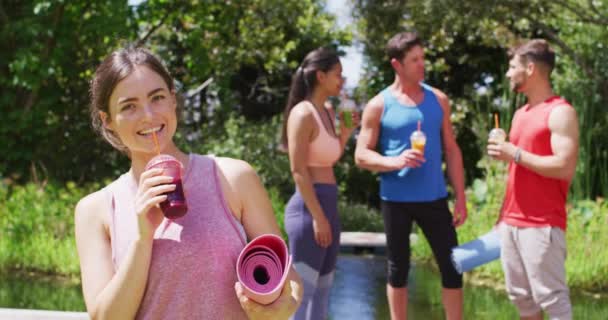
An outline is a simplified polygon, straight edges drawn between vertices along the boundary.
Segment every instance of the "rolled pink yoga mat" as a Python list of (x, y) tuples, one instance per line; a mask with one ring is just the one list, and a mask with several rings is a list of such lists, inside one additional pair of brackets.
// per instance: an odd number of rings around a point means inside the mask
[(245, 295), (249, 298), (261, 304), (269, 304), (275, 301), (280, 295), (290, 269), (292, 262), (292, 257), (288, 253), (288, 249), (283, 239), (278, 236), (271, 234), (266, 234), (257, 237), (250, 242), (241, 252), (238, 258), (236, 268), (238, 280), (243, 286)]

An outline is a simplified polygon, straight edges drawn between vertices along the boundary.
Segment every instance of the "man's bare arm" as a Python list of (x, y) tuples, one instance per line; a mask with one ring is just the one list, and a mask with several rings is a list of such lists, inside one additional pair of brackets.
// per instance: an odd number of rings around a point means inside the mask
[(355, 153), (355, 162), (358, 167), (372, 171), (378, 172), (382, 172), (398, 170), (402, 168), (406, 165), (406, 159), (403, 157), (386, 157), (375, 151), (378, 140), (380, 128), (380, 123), (383, 111), (383, 100), (381, 96), (377, 95), (368, 103), (363, 112), (361, 123), (361, 129), (358, 138)]
[(543, 156), (538, 155), (522, 150), (519, 164), (543, 176), (553, 178), (569, 181), (574, 177), (578, 155), (579, 141), (579, 130), (576, 112), (571, 106), (565, 105), (554, 107), (549, 117), (548, 124), (551, 134), (551, 147), (554, 155)]

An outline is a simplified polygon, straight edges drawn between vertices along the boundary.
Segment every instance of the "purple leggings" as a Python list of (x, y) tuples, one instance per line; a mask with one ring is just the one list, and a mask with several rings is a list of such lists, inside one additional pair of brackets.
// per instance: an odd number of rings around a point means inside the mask
[(289, 239), (290, 252), (293, 256), (294, 266), (302, 278), (304, 285), (304, 296), (300, 308), (292, 318), (296, 320), (319, 319), (327, 319), (330, 289), (333, 281), (333, 272), (335, 268), (339, 249), (339, 241), (341, 228), (337, 208), (337, 186), (332, 184), (314, 184), (315, 193), (326, 216), (331, 226), (332, 232), (332, 244), (326, 248), (320, 247), (315, 241), (311, 215), (302, 198), (301, 194), (296, 190), (286, 206), (285, 213), (285, 226)]

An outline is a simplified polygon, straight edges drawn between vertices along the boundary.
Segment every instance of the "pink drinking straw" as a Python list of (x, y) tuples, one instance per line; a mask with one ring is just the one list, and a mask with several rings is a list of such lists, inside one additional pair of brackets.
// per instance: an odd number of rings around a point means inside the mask
[(418, 120), (417, 125), (417, 131), (421, 131), (421, 122), (422, 121)]

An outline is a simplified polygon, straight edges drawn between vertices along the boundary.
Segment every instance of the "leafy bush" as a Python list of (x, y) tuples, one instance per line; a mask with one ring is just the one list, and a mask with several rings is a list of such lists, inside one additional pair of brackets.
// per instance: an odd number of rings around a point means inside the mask
[(353, 231), (376, 232), (383, 232), (383, 222), (381, 213), (376, 209), (363, 204), (351, 202), (339, 201), (338, 208), (342, 225), (342, 231)]
[(62, 185), (47, 184), (43, 186), (31, 183), (23, 186), (15, 185), (11, 186), (3, 185), (0, 201), (2, 210), (0, 214), (0, 269), (24, 269), (50, 273), (73, 274), (78, 273), (78, 261), (74, 238), (74, 223), (73, 214), (75, 205), (79, 199), (94, 189), (99, 188), (97, 184), (80, 187), (73, 183)]
[(287, 240), (287, 236), (284, 225), (284, 217), (286, 202), (281, 199), (279, 191), (275, 188), (268, 189), (268, 191), (275, 217), (281, 231), (284, 239)]
[(291, 177), (288, 157), (286, 153), (279, 151), (279, 140), (278, 136), (281, 126), (281, 116), (276, 116), (269, 120), (255, 122), (246, 120), (241, 115), (228, 118), (224, 123), (222, 130), (210, 131), (203, 140), (189, 142), (185, 149), (204, 154), (212, 154), (217, 156), (228, 157), (245, 160), (255, 169), (265, 185), (268, 189), (273, 188), (279, 192), (279, 196), (284, 200), (292, 193), (294, 189)]

